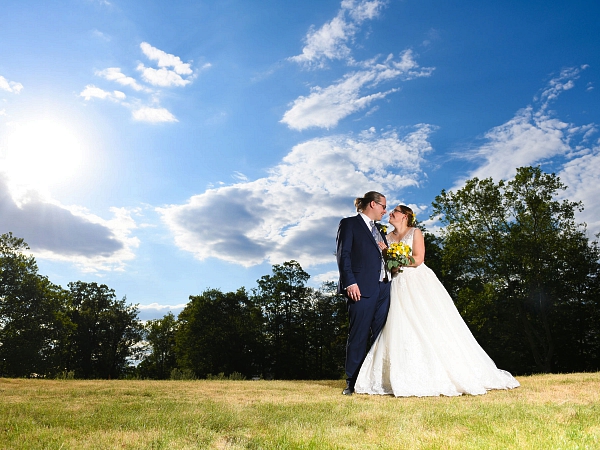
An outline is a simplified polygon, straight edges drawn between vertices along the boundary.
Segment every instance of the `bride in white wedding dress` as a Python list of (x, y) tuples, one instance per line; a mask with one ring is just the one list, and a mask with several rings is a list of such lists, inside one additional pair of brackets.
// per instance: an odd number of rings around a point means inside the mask
[(510, 373), (499, 369), (477, 342), (463, 320), (448, 293), (431, 269), (423, 263), (425, 253), (424, 240), (421, 231), (413, 226), (415, 220), (412, 210), (402, 204), (391, 212), (389, 221), (394, 227), (394, 231), (387, 235), (388, 242), (403, 242), (411, 247), (415, 263), (393, 277), (391, 287), (390, 308), (385, 326), (372, 346), (361, 367), (355, 386), (355, 393), (390, 395), (398, 397), (419, 396), (455, 396), (463, 394), (480, 395), (492, 389), (510, 389), (521, 385)]

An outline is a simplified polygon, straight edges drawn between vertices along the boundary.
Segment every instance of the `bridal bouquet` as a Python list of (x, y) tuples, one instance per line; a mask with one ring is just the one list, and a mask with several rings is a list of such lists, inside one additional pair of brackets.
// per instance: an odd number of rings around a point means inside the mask
[(392, 242), (384, 252), (384, 257), (386, 261), (387, 268), (393, 273), (397, 272), (402, 272), (402, 267), (414, 264), (415, 260), (411, 255), (411, 247), (402, 242)]

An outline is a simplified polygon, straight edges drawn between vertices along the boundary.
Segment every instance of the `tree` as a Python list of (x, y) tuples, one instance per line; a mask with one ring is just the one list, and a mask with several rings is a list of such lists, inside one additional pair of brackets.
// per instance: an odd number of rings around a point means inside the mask
[(69, 283), (71, 307), (70, 312), (71, 320), (76, 327), (70, 337), (69, 359), (66, 363), (66, 371), (74, 370), (77, 377), (86, 378), (117, 378), (125, 373), (129, 367), (129, 359), (135, 355), (135, 347), (142, 339), (142, 326), (137, 317), (138, 312), (136, 306), (126, 305), (126, 298), (117, 301), (114, 291), (103, 284), (79, 282)]
[(161, 319), (151, 320), (146, 323), (144, 327), (145, 333), (145, 339), (147, 343), (148, 353), (143, 358), (137, 368), (139, 374), (143, 377), (158, 379), (168, 379), (172, 370), (177, 367), (175, 348), (175, 338), (179, 323), (173, 314), (170, 312)]
[(256, 372), (257, 347), (260, 318), (260, 313), (252, 304), (245, 290), (241, 288), (235, 292), (224, 293), (216, 289), (210, 289), (197, 296), (190, 296), (190, 301), (178, 316), (179, 325), (175, 335), (177, 362), (178, 368), (192, 370), (197, 377), (204, 378), (208, 375), (223, 373), (227, 375), (237, 372), (250, 377)]
[(434, 215), (439, 215), (446, 226), (442, 231), (441, 270), (444, 281), (463, 315), (477, 338), (500, 366), (516, 372), (549, 372), (555, 370), (596, 370), (600, 365), (598, 350), (598, 278), (600, 253), (596, 242), (589, 243), (584, 226), (575, 224), (575, 211), (582, 209), (581, 203), (557, 200), (559, 193), (567, 188), (555, 174), (544, 174), (540, 168), (524, 167), (518, 169), (513, 181), (494, 183), (491, 178), (480, 180), (475, 178), (466, 182), (465, 187), (454, 193), (442, 191), (433, 203)]
[(308, 373), (305, 378), (320, 379), (339, 379), (344, 375), (345, 351), (348, 329), (347, 310), (345, 297), (337, 293), (337, 285), (332, 282), (325, 282), (319, 290), (310, 290), (311, 315), (309, 315), (310, 321), (305, 324), (309, 341), (310, 356), (307, 362)]
[(23, 239), (15, 237), (10, 233), (0, 235), (0, 376), (29, 376), (33, 373), (40, 375), (53, 375), (60, 370), (61, 353), (64, 349), (65, 343), (64, 337), (72, 325), (66, 315), (67, 297), (65, 291), (52, 283), (45, 277), (39, 275), (37, 265), (33, 256), (28, 256), (23, 253), (30, 249)]
[(274, 265), (272, 269), (272, 275), (265, 275), (258, 280), (258, 287), (254, 292), (254, 301), (259, 306), (263, 316), (262, 336), (265, 354), (264, 359), (264, 373), (279, 379), (298, 379), (309, 378), (311, 373), (310, 368), (307, 363), (309, 358), (309, 334), (305, 324), (311, 311), (310, 296), (310, 290), (304, 285), (310, 276), (302, 268), (298, 262), (292, 260), (281, 265)]

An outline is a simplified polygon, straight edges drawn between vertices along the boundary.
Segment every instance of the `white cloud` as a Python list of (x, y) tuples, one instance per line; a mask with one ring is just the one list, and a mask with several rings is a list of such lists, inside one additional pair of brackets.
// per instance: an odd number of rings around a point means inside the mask
[(582, 201), (584, 205), (584, 211), (577, 214), (577, 219), (587, 223), (589, 232), (592, 236), (600, 232), (600, 197), (598, 194), (598, 185), (600, 178), (600, 144), (596, 143), (594, 147), (585, 151), (582, 155), (575, 158), (565, 164), (558, 174), (562, 182), (566, 184), (568, 188), (564, 193), (564, 197), (572, 201)]
[(117, 101), (125, 100), (126, 96), (123, 92), (114, 90), (113, 92), (106, 91), (93, 85), (87, 85), (83, 91), (79, 95), (89, 101), (93, 98), (106, 99)]
[(248, 179), (247, 176), (240, 172), (236, 171), (235, 170), (232, 176), (235, 179), (239, 181), (245, 182), (249, 180)]
[(177, 316), (187, 305), (187, 303), (183, 303), (174, 305), (163, 305), (155, 302), (147, 305), (137, 305), (139, 312), (138, 316), (140, 320), (151, 320), (163, 317), (170, 312)]
[(540, 110), (545, 111), (549, 105), (549, 103), (556, 99), (561, 93), (574, 87), (574, 80), (578, 79), (580, 72), (588, 68), (587, 64), (579, 67), (564, 68), (558, 76), (550, 80), (547, 87), (541, 93), (540, 98), (542, 103)]
[(334, 271), (330, 271), (323, 273), (318, 274), (312, 278), (311, 279), (312, 282), (317, 285), (320, 285), (326, 282), (337, 282), (339, 278), (339, 271), (337, 270), (332, 270)]
[(184, 86), (192, 82), (188, 79), (184, 79), (177, 72), (164, 68), (158, 69), (147, 67), (140, 63), (136, 69), (141, 72), (143, 79), (150, 84), (155, 86), (166, 87), (176, 86), (179, 87)]
[(393, 89), (383, 92), (377, 92), (361, 96), (361, 91), (367, 88), (373, 88), (381, 83), (398, 78), (408, 80), (418, 77), (430, 76), (433, 68), (420, 68), (414, 58), (411, 50), (406, 50), (400, 56), (400, 61), (394, 61), (392, 54), (382, 63), (372, 61), (364, 64), (366, 70), (358, 71), (347, 75), (339, 82), (325, 88), (315, 87), (307, 98), (302, 96), (295, 100), (291, 108), (284, 115), (281, 121), (293, 129), (301, 130), (311, 127), (331, 128), (337, 125), (339, 121), (351, 114), (366, 108), (374, 101), (385, 97), (399, 89)]
[(133, 77), (129, 77), (122, 73), (120, 68), (112, 67), (113, 68), (108, 68), (101, 71), (97, 71), (96, 75), (104, 78), (110, 81), (114, 81), (124, 86), (128, 86), (137, 91), (144, 90), (144, 87), (139, 84)]
[(374, 0), (367, 1), (343, 0), (341, 4), (343, 10), (347, 11), (354, 21), (359, 24), (366, 20), (372, 20), (378, 16), (382, 7), (388, 2), (384, 1)]
[(86, 272), (94, 272), (112, 270), (124, 270), (125, 262), (136, 257), (133, 250), (139, 246), (139, 240), (131, 235), (131, 231), (137, 227), (128, 210), (115, 208), (111, 209), (114, 218), (106, 220), (92, 214), (82, 208), (64, 205), (31, 191), (17, 202), (13, 197), (6, 179), (0, 173), (0, 229), (12, 231), (14, 235), (24, 239), (29, 245), (37, 258), (71, 262)]
[(192, 75), (191, 64), (189, 63), (183, 63), (179, 57), (169, 54), (152, 46), (145, 42), (144, 42), (139, 45), (143, 52), (149, 59), (157, 62), (158, 67), (164, 68), (165, 67), (172, 67), (175, 73), (182, 75)]
[(177, 309), (183, 309), (187, 304), (188, 303), (184, 303), (173, 305), (162, 305), (155, 302), (145, 305), (140, 305), (139, 304), (138, 309), (142, 310), (146, 310), (167, 311)]
[(93, 36), (102, 40), (103, 41), (108, 42), (111, 40), (110, 36), (109, 36), (102, 32), (96, 29), (95, 29), (91, 31), (92, 36)]
[[(152, 46), (146, 42), (140, 44), (143, 53), (152, 61), (156, 61), (158, 69), (147, 67), (141, 62), (136, 69), (141, 72), (145, 81), (155, 86), (165, 87), (178, 86), (184, 86), (190, 83), (193, 76), (193, 72), (191, 68), (191, 63), (184, 63), (179, 57), (165, 52)], [(210, 67), (210, 64), (204, 64), (203, 69)], [(182, 77), (187, 75), (187, 78)]]
[(176, 122), (178, 121), (174, 115), (166, 109), (162, 108), (142, 107), (132, 112), (133, 118), (138, 121), (151, 122), (151, 123), (170, 122)]
[[(564, 69), (559, 76), (551, 80), (541, 94), (539, 101), (517, 112), (512, 119), (501, 125), (493, 128), (484, 135), (485, 143), (474, 150), (466, 152), (462, 157), (476, 161), (483, 160), (482, 164), (476, 169), (470, 172), (466, 178), (477, 177), (481, 179), (491, 177), (497, 180), (511, 178), (515, 173), (516, 168), (540, 163), (546, 161), (555, 156), (572, 157), (572, 153), (578, 151), (574, 145), (575, 138), (579, 135), (585, 140), (595, 131), (594, 127), (578, 127), (560, 120), (547, 111), (551, 101), (557, 98), (560, 93), (573, 87), (573, 80), (578, 78), (581, 68)], [(459, 180), (455, 188), (461, 187), (465, 180)]]
[(19, 94), (22, 89), (23, 89), (23, 85), (19, 82), (9, 81), (4, 77), (0, 75), (0, 90), (4, 90), (11, 93)]
[(492, 177), (496, 179), (507, 179), (513, 176), (517, 167), (532, 165), (557, 155), (565, 155), (571, 148), (568, 141), (572, 126), (557, 119), (544, 115), (538, 116), (532, 107), (527, 107), (516, 114), (510, 121), (487, 132), (484, 137), (488, 142), (482, 145), (476, 152), (469, 154), (470, 158), (481, 158), (485, 160), (483, 164), (470, 174), (469, 178), (476, 177), (481, 178)]
[(380, 11), (386, 2), (377, 0), (369, 1), (343, 0), (340, 9), (335, 17), (318, 29), (311, 28), (305, 38), (305, 44), (301, 54), (290, 58), (294, 62), (322, 67), (326, 60), (348, 58), (351, 52), (347, 44), (357, 33), (362, 22), (378, 17)]
[[(177, 122), (177, 118), (167, 109), (159, 106), (160, 100), (161, 88), (186, 86), (191, 83), (195, 75), (192, 70), (191, 63), (184, 63), (179, 57), (167, 53), (154, 47), (144, 41), (140, 46), (143, 53), (151, 60), (157, 63), (158, 68), (147, 67), (142, 63), (137, 64), (137, 70), (141, 72), (141, 77), (146, 83), (159, 88), (155, 89), (146, 86), (135, 78), (125, 75), (119, 67), (111, 67), (94, 72), (96, 75), (109, 81), (113, 81), (123, 86), (130, 87), (141, 95), (146, 94), (151, 94), (150, 99), (138, 98), (133, 97), (131, 101), (125, 102), (126, 95), (120, 91), (112, 91), (105, 90), (92, 84), (86, 86), (80, 95), (89, 101), (93, 98), (113, 100), (132, 110), (132, 116), (134, 120), (152, 123)], [(205, 63), (200, 70), (205, 70), (211, 67), (211, 63)], [(144, 104), (153, 106), (139, 106)]]
[(542, 165), (550, 166), (568, 188), (561, 196), (572, 201), (582, 201), (586, 210), (576, 215), (578, 221), (586, 222), (591, 235), (600, 232), (600, 199), (597, 186), (600, 179), (600, 146), (598, 142), (591, 143), (592, 138), (598, 133), (598, 125), (590, 124), (579, 126), (559, 120), (549, 109), (550, 104), (564, 92), (573, 88), (579, 75), (587, 66), (576, 68), (567, 68), (549, 82), (533, 104), (517, 112), (513, 118), (500, 126), (493, 128), (484, 135), (485, 143), (474, 150), (466, 152), (462, 157), (482, 162), (477, 168), (469, 172), (465, 178), (457, 181), (452, 190), (462, 189), (465, 180), (475, 177), (482, 179), (490, 177), (497, 181), (501, 179), (508, 180), (515, 175), (516, 168), (525, 166)]
[(416, 130), (402, 137), (394, 131), (378, 134), (372, 129), (357, 136), (335, 136), (310, 140), (295, 146), (282, 162), (270, 170), (269, 177), (208, 190), (202, 194), (191, 197), (185, 205), (171, 205), (157, 209), (173, 234), (177, 246), (192, 253), (200, 260), (212, 257), (247, 266), (267, 261), (274, 264), (295, 258), (305, 267), (333, 261), (335, 234), (340, 217), (354, 213), (352, 206), (355, 197), (373, 189), (389, 194), (389, 198), (406, 187), (418, 185), (423, 177), (421, 166), (424, 154), (432, 149), (428, 141), (432, 126), (418, 125)]

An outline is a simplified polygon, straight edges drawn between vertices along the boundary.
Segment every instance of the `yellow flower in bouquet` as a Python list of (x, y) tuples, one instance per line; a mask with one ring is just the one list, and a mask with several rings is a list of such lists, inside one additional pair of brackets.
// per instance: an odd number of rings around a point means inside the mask
[(411, 254), (412, 250), (410, 246), (402, 242), (392, 242), (383, 254), (386, 261), (386, 266), (391, 271), (395, 271), (392, 269), (396, 269), (400, 272), (402, 272), (402, 267), (415, 263), (415, 261)]

